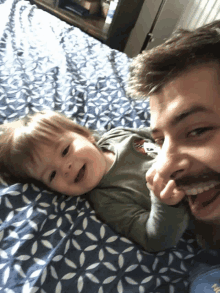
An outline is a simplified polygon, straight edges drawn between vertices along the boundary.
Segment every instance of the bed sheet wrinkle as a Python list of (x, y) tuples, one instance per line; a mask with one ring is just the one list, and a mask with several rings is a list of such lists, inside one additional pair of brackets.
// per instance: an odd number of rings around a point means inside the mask
[[(125, 293), (129, 292), (184, 293), (188, 292), (188, 276), (195, 257), (201, 252), (192, 236), (189, 232), (185, 233), (178, 246), (163, 252), (153, 254), (143, 251), (141, 247), (114, 232), (110, 227), (99, 220), (86, 199), (75, 197), (71, 198), (48, 191), (32, 184), (18, 184), (8, 186), (0, 185), (0, 292), (21, 293), (31, 293), (35, 292), (46, 293)], [(131, 60), (123, 53), (114, 50), (83, 32), (79, 28), (73, 27), (24, 0), (0, 0), (0, 123), (7, 122), (44, 109), (51, 109), (61, 112), (88, 127), (105, 131), (118, 126), (129, 127), (142, 127), (149, 126), (150, 112), (148, 101), (132, 100), (126, 93), (126, 84)]]

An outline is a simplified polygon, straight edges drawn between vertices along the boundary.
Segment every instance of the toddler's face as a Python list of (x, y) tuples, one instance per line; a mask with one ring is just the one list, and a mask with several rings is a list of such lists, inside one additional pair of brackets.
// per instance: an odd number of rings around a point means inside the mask
[(69, 131), (68, 131), (56, 142), (50, 146), (44, 144), (40, 145), (37, 157), (37, 163), (28, 167), (29, 172), (32, 177), (42, 182), (50, 188), (61, 193), (72, 196), (78, 196), (90, 191), (96, 187), (104, 175), (107, 171), (106, 161), (102, 152), (93, 144), (94, 140), (93, 138), (87, 138), (82, 135)]

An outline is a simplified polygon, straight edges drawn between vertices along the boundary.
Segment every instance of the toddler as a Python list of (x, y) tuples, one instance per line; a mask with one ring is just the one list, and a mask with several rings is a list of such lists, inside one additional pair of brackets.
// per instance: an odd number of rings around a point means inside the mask
[(0, 175), (2, 180), (8, 183), (26, 182), (43, 183), (47, 188), (69, 196), (85, 196), (89, 201), (99, 217), (119, 233), (137, 243), (150, 253), (166, 249), (176, 245), (188, 224), (189, 218), (187, 208), (182, 202), (172, 207), (163, 203), (146, 187), (145, 174), (155, 160), (156, 155), (155, 148), (148, 129), (132, 129), (116, 128), (106, 133), (100, 137), (94, 132), (77, 124), (63, 115), (52, 111), (43, 111), (13, 122), (4, 124), (0, 128)]

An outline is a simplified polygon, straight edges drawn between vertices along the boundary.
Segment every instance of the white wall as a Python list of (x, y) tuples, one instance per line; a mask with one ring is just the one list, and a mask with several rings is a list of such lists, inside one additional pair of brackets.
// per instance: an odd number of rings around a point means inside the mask
[(187, 29), (194, 29), (198, 27), (211, 22), (215, 20), (219, 20), (220, 18), (220, 0), (190, 0), (187, 6), (185, 11), (182, 16), (177, 26), (177, 27), (181, 27)]

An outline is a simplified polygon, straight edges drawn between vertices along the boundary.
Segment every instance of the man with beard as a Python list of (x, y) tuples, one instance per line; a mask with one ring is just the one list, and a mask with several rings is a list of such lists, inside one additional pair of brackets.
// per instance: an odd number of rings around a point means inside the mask
[(220, 21), (216, 21), (192, 31), (181, 29), (177, 31), (163, 44), (151, 50), (143, 52), (135, 58), (132, 64), (129, 85), (129, 95), (141, 98), (149, 98), (151, 111), (151, 131), (154, 141), (160, 148), (157, 161), (146, 175), (147, 185), (163, 203), (174, 206), (186, 201), (191, 211), (196, 236), (199, 243), (203, 248), (220, 249)]

